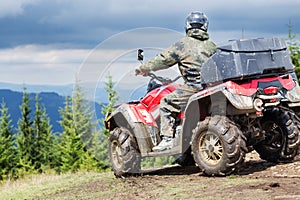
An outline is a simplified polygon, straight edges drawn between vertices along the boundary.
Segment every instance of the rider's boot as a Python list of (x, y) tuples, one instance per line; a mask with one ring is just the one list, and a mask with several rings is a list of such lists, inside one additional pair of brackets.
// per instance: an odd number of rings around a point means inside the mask
[(173, 147), (174, 139), (173, 137), (174, 133), (173, 123), (164, 123), (166, 124), (162, 124), (161, 130), (162, 138), (161, 142), (151, 150), (155, 151), (162, 151), (170, 149)]
[(159, 143), (160, 144), (152, 148), (154, 149), (151, 150), (156, 151), (162, 151), (170, 149), (173, 147), (173, 140), (174, 140), (172, 136), (163, 136), (162, 139), (163, 140)]
[(161, 107), (160, 111), (161, 127), (160, 134), (162, 137), (162, 141), (156, 146), (151, 149), (154, 151), (162, 151), (170, 149), (173, 147), (174, 140), (173, 135), (174, 137), (174, 132), (175, 118), (171, 116), (171, 112), (168, 109), (162, 108)]

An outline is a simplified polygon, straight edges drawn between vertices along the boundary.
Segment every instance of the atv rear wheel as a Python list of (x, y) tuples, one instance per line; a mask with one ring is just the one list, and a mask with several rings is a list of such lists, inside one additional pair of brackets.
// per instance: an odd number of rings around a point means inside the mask
[(287, 161), (292, 161), (297, 154), (299, 140), (298, 139), (299, 135), (299, 131), (293, 119), (292, 114), (288, 111), (284, 111), (277, 108), (274, 109), (266, 112), (262, 118), (261, 123), (262, 129), (266, 132), (266, 136), (265, 140), (261, 142), (254, 146), (254, 148), (258, 153), (262, 159), (270, 162)]
[(207, 117), (203, 122), (198, 122), (197, 127), (193, 130), (193, 134), (191, 146), (194, 159), (199, 168), (203, 171), (204, 174), (213, 176), (216, 175), (222, 176), (230, 174), (238, 168), (240, 164), (244, 161), (245, 155), (246, 145), (245, 138), (242, 133), (236, 125), (225, 116), (214, 116), (212, 117)]
[(109, 137), (109, 155), (111, 166), (113, 170), (116, 177), (121, 177), (140, 173), (140, 169), (141, 158), (136, 141), (127, 129), (123, 128), (115, 128), (111, 133)]

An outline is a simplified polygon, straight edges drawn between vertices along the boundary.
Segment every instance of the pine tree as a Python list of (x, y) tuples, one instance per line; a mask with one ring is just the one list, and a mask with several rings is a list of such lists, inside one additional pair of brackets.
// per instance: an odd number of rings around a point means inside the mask
[[(103, 170), (109, 167), (108, 148), (108, 142), (109, 130), (106, 129), (103, 122), (103, 127), (101, 131), (101, 135), (94, 140), (98, 142), (96, 146), (97, 148), (95, 151), (97, 152), (96, 157), (99, 161), (100, 162), (100, 166)], [(102, 109), (101, 111), (104, 116), (108, 113), (110, 113), (114, 111), (114, 106), (116, 103), (118, 99), (118, 97), (117, 93), (114, 89), (115, 84), (112, 80), (112, 76), (108, 75), (110, 76), (107, 76), (107, 82), (105, 82), (105, 90), (108, 95), (108, 103), (107, 105), (103, 104), (101, 104)]]
[(21, 171), (26, 172), (31, 172), (33, 169), (33, 164), (36, 154), (35, 156), (34, 145), (35, 143), (34, 138), (34, 134), (32, 128), (33, 123), (30, 116), (31, 112), (31, 109), (29, 103), (29, 96), (27, 92), (25, 87), (24, 89), (22, 103), (20, 107), (21, 113), (21, 119), (19, 119), (18, 124), (18, 130), (17, 143), (19, 158), (19, 164), (21, 167)]
[(72, 109), (74, 118), (75, 127), (77, 132), (80, 136), (84, 143), (84, 146), (86, 150), (90, 148), (92, 144), (92, 136), (96, 125), (97, 124), (92, 122), (93, 114), (90, 110), (91, 110), (91, 106), (88, 101), (84, 100), (83, 96), (84, 98), (83, 92), (81, 87), (77, 84), (74, 88), (72, 105), (73, 105)]
[(296, 39), (297, 35), (292, 33), (292, 26), (290, 22), (288, 25), (288, 39), (287, 41), (288, 47), (290, 54), (293, 65), (294, 63), (295, 68), (295, 72), (298, 78), (298, 82), (300, 82), (300, 49), (298, 41)]
[(15, 178), (17, 175), (17, 167), (16, 169), (17, 161), (17, 151), (15, 145), (14, 135), (11, 124), (10, 115), (8, 114), (8, 110), (5, 105), (4, 100), (1, 105), (0, 126), (0, 180), (11, 178)]
[(62, 137), (62, 133), (60, 134), (55, 134), (54, 133), (52, 142), (51, 159), (50, 157), (51, 162), (49, 163), (50, 165), (50, 169), (54, 169), (57, 172), (61, 172), (61, 164), (62, 166), (61, 156), (62, 152), (61, 151)]
[[(114, 107), (118, 99), (118, 96), (117, 91), (114, 90), (115, 83), (112, 80), (112, 76), (108, 75), (107, 78), (107, 82), (105, 82), (105, 90), (108, 95), (108, 103), (107, 105), (101, 104), (102, 109), (101, 111), (104, 116), (108, 113), (110, 113), (114, 111), (115, 109)], [(103, 129), (103, 130), (107, 136), (109, 133), (109, 131), (104, 128)]]
[(53, 148), (54, 150), (53, 143), (53, 134), (51, 128), (50, 121), (46, 113), (46, 111), (44, 107), (40, 104), (40, 99), (38, 95), (36, 95), (35, 115), (33, 123), (33, 131), (35, 134), (35, 159), (34, 163), (35, 169), (41, 172), (45, 171), (48, 168), (50, 168), (50, 165), (53, 158)]
[(67, 98), (65, 108), (60, 111), (61, 115), (62, 121), (60, 122), (63, 129), (63, 132), (61, 136), (60, 147), (60, 166), (58, 171), (63, 172), (70, 171), (74, 172), (78, 170), (93, 170), (97, 169), (98, 163), (94, 157), (89, 151), (91, 147), (92, 143), (93, 135), (96, 124), (92, 122), (92, 114), (89, 110), (88, 102), (83, 99), (83, 94), (81, 89), (77, 84), (74, 89), (74, 93), (73, 98)]
[[(96, 170), (99, 168), (107, 168), (109, 164), (107, 156), (107, 135), (101, 135), (97, 129), (96, 131), (96, 124), (93, 120), (93, 112), (91, 112), (91, 108), (88, 101), (84, 100), (83, 89), (76, 84), (73, 94), (73, 98), (67, 98), (64, 109), (60, 110), (62, 120), (60, 122), (63, 129), (59, 143), (60, 149), (57, 171), (60, 172), (83, 170)], [(109, 99), (115, 103), (115, 99), (112, 94)], [(106, 84), (112, 88), (113, 84), (110, 78), (110, 83)], [(100, 145), (100, 138), (102, 142)]]
[(83, 162), (85, 155), (83, 142), (81, 140), (80, 136), (76, 131), (73, 114), (72, 109), (72, 99), (71, 97), (67, 97), (64, 109), (60, 110), (62, 120), (60, 121), (61, 127), (62, 125), (63, 132), (61, 135), (60, 147), (59, 164), (58, 168), (57, 169), (58, 172), (65, 172), (70, 171), (74, 172), (80, 169), (81, 166)]
[(79, 85), (78, 83), (77, 83), (74, 88), (73, 97), (73, 113), (75, 125), (76, 132), (80, 137), (83, 142), (85, 154), (84, 161), (82, 164), (81, 168), (87, 170), (96, 170), (97, 168), (98, 163), (94, 156), (93, 151), (92, 153), (94, 135), (98, 134), (97, 133), (96, 126), (97, 122), (93, 122), (93, 114), (94, 114), (91, 110), (92, 106), (90, 102), (86, 100), (84, 100), (84, 94), (82, 89)]

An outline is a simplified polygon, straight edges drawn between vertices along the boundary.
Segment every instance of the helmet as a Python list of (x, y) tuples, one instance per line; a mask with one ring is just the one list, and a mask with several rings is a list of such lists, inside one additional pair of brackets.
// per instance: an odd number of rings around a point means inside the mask
[(206, 15), (200, 12), (192, 12), (187, 16), (185, 24), (185, 30), (186, 32), (191, 29), (198, 28), (196, 29), (200, 29), (206, 32), (207, 32), (208, 27), (208, 23), (209, 23), (207, 18)]

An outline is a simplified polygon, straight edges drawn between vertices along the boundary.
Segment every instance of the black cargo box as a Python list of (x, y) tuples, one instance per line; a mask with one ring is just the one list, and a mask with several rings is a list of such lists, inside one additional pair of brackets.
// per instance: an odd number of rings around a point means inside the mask
[(225, 81), (231, 79), (243, 79), (255, 76), (267, 75), (274, 72), (284, 72), (293, 71), (293, 67), (286, 43), (285, 43), (284, 39), (278, 38), (263, 39), (258, 39), (233, 40), (224, 45), (218, 47), (216, 53), (205, 62), (202, 68), (201, 75), (203, 84)]

